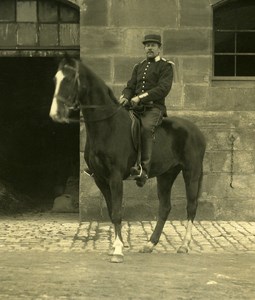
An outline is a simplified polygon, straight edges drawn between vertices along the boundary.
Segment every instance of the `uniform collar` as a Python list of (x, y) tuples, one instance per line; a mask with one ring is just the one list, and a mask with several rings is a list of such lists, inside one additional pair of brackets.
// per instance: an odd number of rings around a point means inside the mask
[(161, 60), (161, 57), (159, 55), (157, 56), (156, 57), (147, 59), (147, 61), (153, 62), (157, 62)]
[(154, 60), (155, 60), (155, 62), (161, 61), (159, 60), (162, 58), (158, 55), (159, 56), (156, 56)]

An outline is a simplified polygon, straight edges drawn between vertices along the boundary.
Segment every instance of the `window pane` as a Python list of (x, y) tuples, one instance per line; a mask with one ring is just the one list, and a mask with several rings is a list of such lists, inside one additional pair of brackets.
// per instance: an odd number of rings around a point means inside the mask
[(0, 3), (0, 21), (15, 21), (15, 0), (1, 0)]
[(79, 11), (73, 8), (61, 5), (60, 8), (60, 20), (63, 22), (70, 22), (79, 23)]
[[(240, 7), (237, 10), (237, 16), (236, 14), (237, 20), (237, 28), (240, 29), (255, 29), (255, 5), (254, 0), (251, 1), (247, 0), (245, 1), (242, 2), (244, 3), (240, 3)], [(243, 4), (243, 8), (242, 6)]]
[(255, 32), (244, 32), (242, 33), (238, 33), (237, 36), (237, 53), (255, 53)]
[(228, 52), (232, 53), (235, 52), (235, 34), (232, 32), (215, 32), (215, 52), (217, 53)]
[(225, 5), (218, 8), (214, 10), (214, 28), (217, 29), (235, 29), (236, 27), (236, 12), (235, 5), (232, 3)]
[(77, 24), (61, 24), (60, 27), (60, 45), (63, 46), (78, 46), (79, 44), (79, 25)]
[(37, 21), (36, 8), (36, 1), (18, 1), (17, 4), (17, 21), (20, 22), (35, 22)]
[(235, 74), (234, 68), (235, 62), (235, 57), (233, 56), (228, 56), (224, 55), (220, 56), (216, 55), (214, 59), (214, 75), (217, 76), (234, 76)]
[(57, 46), (58, 44), (58, 25), (56, 24), (41, 24), (40, 27), (40, 45), (43, 46)]
[(36, 46), (37, 42), (37, 29), (35, 24), (29, 24), (23, 23), (25, 24), (19, 24), (18, 27), (18, 45), (25, 46)]
[(39, 17), (39, 21), (42, 22), (57, 22), (58, 20), (58, 7), (56, 3), (52, 1), (39, 1), (39, 13), (38, 11)]
[(0, 24), (0, 45), (3, 46), (16, 46), (17, 42), (16, 37), (17, 25), (15, 24)]
[(237, 56), (237, 76), (255, 76), (255, 55), (253, 56)]

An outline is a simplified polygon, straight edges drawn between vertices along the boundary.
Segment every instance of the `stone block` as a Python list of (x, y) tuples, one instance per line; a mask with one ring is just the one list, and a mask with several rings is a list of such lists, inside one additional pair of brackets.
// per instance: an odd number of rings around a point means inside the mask
[(177, 83), (176, 85), (175, 82), (172, 86), (171, 90), (167, 97), (166, 98), (165, 105), (166, 103), (167, 110), (169, 110), (169, 114), (168, 114), (170, 117), (172, 109), (173, 110), (180, 109), (182, 108), (183, 89), (183, 85)]
[(234, 135), (235, 140), (234, 141), (234, 149), (237, 150), (243, 150), (250, 151), (248, 150), (254, 151), (255, 149), (255, 140), (254, 138), (255, 130), (249, 129), (248, 123), (247, 126), (244, 128), (237, 127), (234, 133)]
[(255, 159), (254, 161), (255, 156), (255, 152), (253, 151), (234, 151), (233, 160), (234, 158), (233, 169), (234, 167), (234, 172), (240, 174), (244, 175), (249, 174), (254, 174), (255, 172)]
[(97, 1), (91, 0), (86, 0), (86, 10), (81, 10), (80, 22), (81, 26), (107, 26), (108, 24), (108, 0), (95, 0)]
[(225, 88), (212, 87), (208, 89), (210, 90), (209, 91), (206, 108), (209, 110), (220, 110), (222, 111), (233, 110), (234, 104), (235, 106), (235, 101), (232, 94), (230, 92), (230, 88)]
[(177, 2), (174, 0), (160, 0), (156, 3), (152, 0), (143, 1), (135, 0), (115, 0), (113, 5), (111, 5), (110, 15), (111, 17), (111, 21), (110, 25), (116, 26), (133, 27), (149, 27), (153, 26), (153, 28), (160, 27), (166, 27), (177, 28)]
[(184, 107), (189, 109), (202, 110), (205, 108), (206, 104), (206, 99), (208, 98), (207, 93), (208, 95), (208, 88), (204, 86), (194, 85), (185, 85), (184, 90)]
[[(144, 35), (148, 33), (145, 29), (129, 28), (127, 28), (123, 33), (123, 55), (132, 57), (136, 56), (137, 57), (141, 57), (141, 59), (145, 59), (144, 47), (142, 43), (144, 36)], [(154, 29), (152, 31), (148, 31), (156, 34), (160, 34), (160, 30)]]
[(117, 99), (120, 97), (123, 90), (125, 86), (124, 84), (114, 84), (113, 86), (112, 84), (112, 89), (114, 94)]
[(210, 38), (208, 38), (210, 35), (210, 31), (207, 29), (182, 29), (178, 30), (165, 30), (163, 34), (163, 42), (164, 40), (163, 48), (165, 55), (176, 55), (180, 56), (187, 55), (210, 55)]
[(254, 197), (248, 197), (250, 198), (244, 197), (242, 198), (240, 197), (236, 198), (228, 198), (221, 202), (221, 205), (217, 207), (217, 219), (220, 220), (242, 221), (245, 220), (246, 222), (250, 221), (254, 221), (255, 209), (254, 203), (255, 199)]
[(226, 110), (244, 111), (255, 110), (255, 106), (254, 97), (255, 90), (251, 88), (243, 88), (223, 87), (211, 87), (210, 90), (208, 99), (207, 104), (207, 109), (214, 110), (223, 110), (228, 111)]
[(225, 173), (230, 172), (231, 157), (231, 153), (227, 151), (214, 151), (210, 153), (210, 171), (212, 172)]
[(123, 53), (123, 47), (122, 40), (123, 34), (121, 30), (116, 28), (100, 28), (81, 27), (80, 41), (82, 54), (91, 55), (117, 55)]
[(84, 54), (82, 50), (81, 53), (81, 58), (85, 65), (86, 65), (96, 74), (102, 79), (106, 82), (111, 82), (112, 79), (111, 74), (111, 58), (106, 57), (106, 58), (101, 57), (97, 57), (97, 58), (85, 55)]
[(204, 129), (204, 133), (206, 137), (207, 143), (207, 148), (208, 152), (210, 150), (216, 151), (214, 150), (227, 151), (229, 151), (230, 153), (231, 145), (229, 138), (230, 134), (230, 130), (223, 130), (218, 128), (212, 129), (214, 128)]
[(199, 56), (195, 57), (183, 58), (182, 70), (183, 76), (183, 81), (186, 83), (194, 83), (205, 84), (209, 84), (209, 79), (211, 74), (211, 70), (212, 64), (211, 57), (204, 57)]
[(217, 202), (215, 203), (216, 206), (218, 201), (221, 201), (227, 197), (229, 190), (231, 187), (229, 186), (230, 182), (230, 176), (229, 174), (213, 173), (209, 172), (211, 173), (204, 174), (202, 190), (202, 193), (206, 193), (207, 197), (214, 199)]
[(208, 0), (201, 0), (199, 1), (195, 0), (191, 0), (187, 2), (186, 0), (180, 0), (180, 26), (182, 27), (186, 26), (193, 27), (210, 27), (211, 25), (211, 15), (212, 13), (211, 8), (208, 2)]
[(204, 173), (212, 171), (211, 170), (211, 153), (207, 151), (206, 150), (203, 162), (203, 171)]
[(246, 111), (255, 110), (255, 103), (254, 99), (255, 89), (253, 88), (234, 88), (232, 89), (231, 90), (231, 94), (235, 100), (235, 103), (234, 110), (239, 111)]
[(131, 77), (133, 69), (135, 65), (136, 64), (143, 60), (143, 58), (141, 57), (118, 57), (114, 58), (114, 83), (123, 83), (123, 88), (124, 88), (127, 82)]

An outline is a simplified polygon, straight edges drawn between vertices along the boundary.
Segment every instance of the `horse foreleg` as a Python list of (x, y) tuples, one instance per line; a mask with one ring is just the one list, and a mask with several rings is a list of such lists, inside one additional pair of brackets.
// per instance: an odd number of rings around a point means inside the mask
[(122, 206), (123, 188), (123, 184), (122, 180), (118, 175), (110, 181), (110, 186), (112, 198), (112, 214), (111, 218), (113, 225), (114, 223), (115, 236), (115, 240), (113, 246), (114, 249), (112, 255), (111, 262), (118, 263), (123, 262), (124, 258), (123, 252), (123, 248), (124, 246), (121, 232), (122, 212)]
[(121, 225), (116, 224), (114, 225), (115, 229), (115, 240), (113, 246), (113, 251), (111, 259), (111, 262), (115, 263), (119, 263), (123, 262), (124, 258), (123, 249), (124, 246), (121, 234)]

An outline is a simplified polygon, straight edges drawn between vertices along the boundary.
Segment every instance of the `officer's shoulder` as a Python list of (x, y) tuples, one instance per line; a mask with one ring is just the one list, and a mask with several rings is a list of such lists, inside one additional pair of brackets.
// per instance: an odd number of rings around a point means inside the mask
[(147, 59), (143, 59), (143, 60), (135, 64), (133, 68), (137, 68), (139, 65), (143, 64), (146, 60)]
[(144, 59), (137, 64), (143, 64), (146, 60), (147, 59)]
[(172, 65), (173, 67), (175, 65), (173, 61), (168, 60), (162, 57), (161, 56), (161, 61), (165, 62)]

